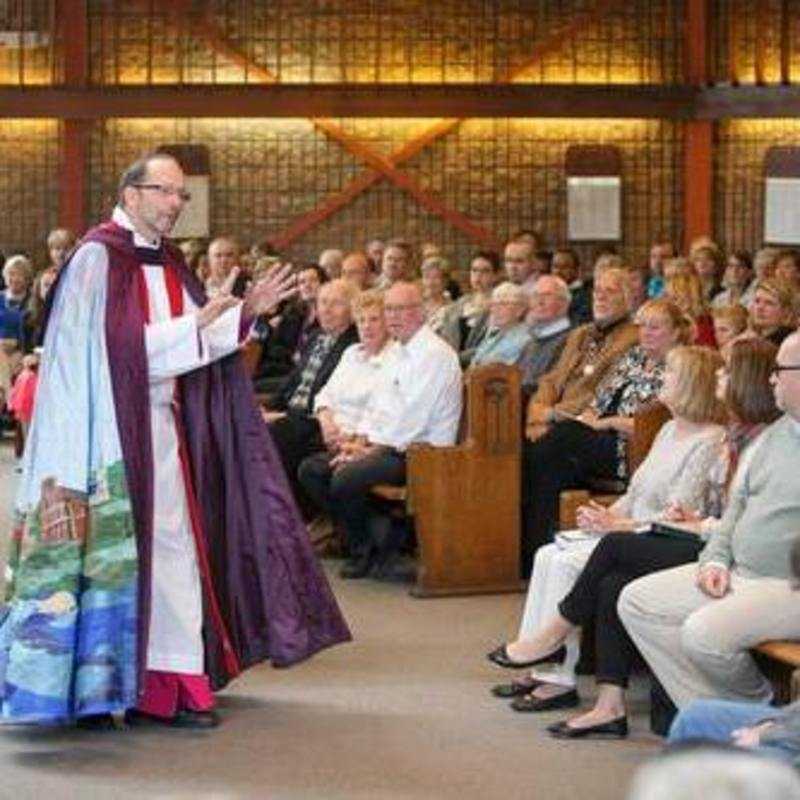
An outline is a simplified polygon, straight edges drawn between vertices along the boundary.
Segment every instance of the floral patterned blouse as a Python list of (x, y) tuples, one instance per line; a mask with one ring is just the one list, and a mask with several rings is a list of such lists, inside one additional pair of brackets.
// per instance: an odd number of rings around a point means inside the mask
[[(649, 362), (642, 345), (635, 345), (618, 360), (598, 386), (591, 408), (599, 417), (620, 416), (630, 417), (642, 406), (656, 399), (663, 384), (664, 362)], [(627, 437), (617, 434), (617, 458), (616, 473), (620, 479), (628, 478), (627, 449)]]
[(642, 406), (656, 399), (663, 383), (664, 362), (649, 362), (641, 345), (635, 345), (618, 360), (598, 386), (592, 408), (599, 417), (616, 416), (631, 416)]

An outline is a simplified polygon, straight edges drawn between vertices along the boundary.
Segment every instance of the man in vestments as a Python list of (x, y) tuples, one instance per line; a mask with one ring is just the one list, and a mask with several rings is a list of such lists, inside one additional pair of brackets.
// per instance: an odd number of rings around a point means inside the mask
[(174, 158), (159, 152), (139, 160), (123, 174), (112, 220), (89, 231), (61, 272), (50, 298), (36, 409), (26, 450), (9, 564), (8, 599), (0, 623), (0, 719), (12, 722), (107, 724), (115, 713), (197, 729), (217, 725), (212, 694), (249, 666), (269, 658), (275, 666), (287, 666), (351, 637), (313, 553), (237, 353), (256, 315), (265, 313), (293, 291), (285, 271), (274, 272), (250, 288), (243, 301), (230, 294), (236, 271), (211, 301), (167, 238), (188, 198), (182, 170)]

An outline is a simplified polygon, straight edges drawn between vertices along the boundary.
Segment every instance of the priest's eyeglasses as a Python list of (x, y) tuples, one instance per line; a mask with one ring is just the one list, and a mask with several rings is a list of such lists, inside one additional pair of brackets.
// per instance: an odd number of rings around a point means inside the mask
[(771, 374), (777, 376), (782, 372), (787, 371), (796, 371), (800, 370), (800, 365), (776, 365), (771, 368)]
[(179, 197), (182, 202), (187, 203), (191, 200), (191, 193), (184, 189), (180, 189), (168, 185), (152, 183), (146, 184), (133, 184), (134, 188), (157, 191), (163, 196), (168, 197), (175, 196)]

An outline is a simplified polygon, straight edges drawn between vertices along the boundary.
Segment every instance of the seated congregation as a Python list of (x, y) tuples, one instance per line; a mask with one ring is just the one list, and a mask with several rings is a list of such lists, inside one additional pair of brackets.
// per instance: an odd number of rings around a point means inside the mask
[[(647, 265), (628, 266), (615, 253), (601, 252), (585, 277), (576, 251), (564, 246), (548, 252), (536, 232), (519, 231), (502, 252), (476, 251), (468, 266), (468, 287), (461, 288), (440, 248), (429, 242), (416, 251), (406, 240), (370, 241), (362, 253), (329, 249), (296, 270), (298, 294), (253, 326), (245, 354), (271, 437), (319, 552), (345, 554), (342, 579), (398, 580), (415, 549), (423, 571), (448, 568), (446, 550), (431, 546), (429, 521), (435, 517), (439, 537), (485, 543), (472, 551), (471, 574), (492, 569), (493, 548), (511, 540), (514, 559), (504, 561), (506, 580), (472, 587), (528, 588), (517, 636), (488, 653), (493, 664), (525, 674), (491, 689), (516, 712), (579, 709), (546, 729), (557, 738), (628, 735), (625, 692), (633, 670), (644, 667), (651, 673), (661, 733), (676, 713), (671, 739), (730, 737), (737, 726), (756, 732), (733, 735), (732, 743), (752, 747), (783, 737), (776, 749), (798, 755), (796, 710), (770, 710), (773, 691), (750, 652), (764, 641), (800, 638), (800, 595), (794, 589), (791, 555), (800, 531), (800, 335), (797, 330), (799, 255), (793, 251), (723, 252), (705, 236), (682, 258), (665, 242), (654, 243)], [(64, 252), (34, 280), (30, 260), (14, 255), (5, 265), (0, 303), (0, 388), (4, 413), (25, 428), (24, 394), (32, 402), (36, 330), (44, 298)], [(410, 521), (385, 487), (419, 486), (423, 460), (450, 486), (470, 487), (501, 523), (495, 531), (475, 512), (472, 532), (448, 527), (448, 507), (427, 514), (422, 493), (410, 499)], [(243, 252), (231, 237), (219, 237), (206, 248), (185, 242), (187, 260), (212, 294), (237, 266), (241, 287), (282, 262), (264, 244)], [(476, 436), (491, 437), (498, 472), (467, 476)], [(579, 660), (593, 663), (597, 690), (591, 706), (581, 710), (576, 677)], [(564, 520), (565, 492), (584, 491), (574, 520)], [(446, 452), (443, 459), (414, 457), (426, 447)]]

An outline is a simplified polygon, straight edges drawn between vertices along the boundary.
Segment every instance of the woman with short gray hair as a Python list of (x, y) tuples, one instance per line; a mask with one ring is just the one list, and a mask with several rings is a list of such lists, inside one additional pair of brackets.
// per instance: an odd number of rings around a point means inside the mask
[(4, 406), (10, 387), (12, 378), (19, 366), (23, 353), (29, 345), (28, 313), (27, 309), (33, 272), (31, 262), (26, 256), (19, 254), (10, 257), (4, 265), (2, 271), (5, 288), (0, 293), (0, 409)]

